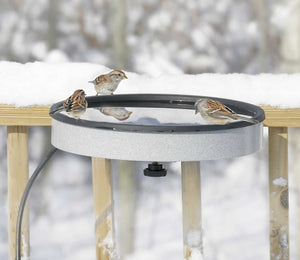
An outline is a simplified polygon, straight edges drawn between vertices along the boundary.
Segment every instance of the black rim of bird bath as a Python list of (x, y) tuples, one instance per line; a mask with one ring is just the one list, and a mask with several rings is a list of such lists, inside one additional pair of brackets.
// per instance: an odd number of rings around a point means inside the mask
[[(245, 102), (214, 97), (187, 95), (152, 94), (122, 94), (120, 95), (110, 95), (92, 96), (86, 97), (88, 104), (88, 108), (111, 107), (125, 107), (154, 108), (187, 109), (194, 113), (195, 109), (194, 105), (197, 100), (201, 98), (210, 98), (219, 101), (233, 110), (237, 113), (251, 117), (261, 123), (265, 118), (264, 110), (259, 107)], [(54, 119), (58, 121), (77, 126), (99, 129), (135, 132), (187, 132), (210, 131), (239, 128), (252, 125), (251, 123), (243, 121), (232, 122), (224, 125), (208, 124), (178, 124), (164, 123), (157, 125), (144, 125), (132, 123), (116, 123), (101, 121), (95, 121), (76, 119), (59, 112), (54, 112), (60, 109), (65, 101), (60, 101), (60, 102), (53, 104), (50, 109), (50, 116)]]

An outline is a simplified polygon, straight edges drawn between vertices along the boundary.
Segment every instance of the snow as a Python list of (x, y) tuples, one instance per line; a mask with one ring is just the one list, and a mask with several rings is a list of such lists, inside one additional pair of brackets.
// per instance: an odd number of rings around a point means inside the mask
[(186, 246), (187, 244), (189, 251), (191, 252), (190, 256), (185, 260), (203, 260), (203, 249), (202, 234), (202, 230), (196, 229), (192, 229), (187, 232)]
[(204, 260), (203, 256), (199, 250), (192, 248), (190, 257), (187, 259), (185, 260)]
[[(97, 247), (98, 246), (100, 248), (104, 248), (104, 254), (108, 254), (110, 259), (117, 259), (118, 256), (115, 247), (116, 249), (113, 239), (112, 231), (110, 230), (107, 234), (105, 238), (104, 238), (102, 242), (98, 243)], [(110, 226), (111, 226), (110, 222), (109, 225)]]
[(287, 248), (289, 247), (287, 234), (286, 231), (286, 227), (281, 227), (281, 232), (282, 232), (284, 233), (280, 236), (279, 241), (281, 247), (283, 248)]
[(21, 250), (22, 260), (30, 260), (30, 257), (28, 253), (29, 252), (28, 247), (28, 241), (26, 241), (26, 239), (24, 235), (22, 235), (21, 238), (22, 247)]
[(282, 177), (276, 179), (274, 179), (273, 182), (274, 185), (282, 187), (285, 187), (288, 183), (287, 179), (286, 179)]
[(191, 230), (189, 230), (187, 234), (187, 245), (191, 247), (195, 247), (202, 248), (202, 232), (201, 230), (193, 229)]
[(150, 17), (148, 22), (149, 24), (148, 26), (153, 30), (165, 30), (172, 25), (172, 18), (170, 14), (170, 13), (162, 11), (161, 11)]
[[(290, 75), (286, 74), (261, 74), (257, 75), (235, 74), (204, 74), (192, 75), (182, 74), (175, 70), (173, 74), (163, 74), (155, 73), (157, 76), (152, 76), (142, 75), (130, 72), (126, 72), (128, 79), (121, 82), (115, 94), (134, 93), (163, 93), (200, 95), (226, 98), (244, 101), (258, 105), (270, 105), (275, 107), (288, 108), (295, 108), (300, 107), (300, 94), (299, 90), (300, 74), (294, 74)], [(0, 87), (1, 91), (0, 102), (2, 104), (14, 105), (18, 107), (39, 105), (40, 106), (48, 106), (58, 101), (66, 99), (75, 90), (80, 88), (85, 90), (88, 95), (95, 95), (93, 86), (87, 82), (93, 79), (98, 75), (109, 72), (111, 69), (99, 64), (83, 63), (71, 63), (55, 62), (65, 58), (60, 52), (54, 51), (49, 54), (48, 59), (54, 62), (36, 62), (23, 64), (11, 62), (0, 62)]]

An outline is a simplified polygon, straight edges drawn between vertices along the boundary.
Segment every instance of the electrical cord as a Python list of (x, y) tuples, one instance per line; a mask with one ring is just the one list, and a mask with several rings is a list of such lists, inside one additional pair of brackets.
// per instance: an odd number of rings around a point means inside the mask
[(17, 220), (17, 226), (16, 231), (17, 229), (16, 236), (16, 260), (21, 260), (21, 233), (22, 221), (24, 210), (29, 193), (33, 184), (43, 168), (49, 160), (58, 149), (54, 147), (52, 147), (52, 148), (45, 158), (42, 160), (36, 169), (33, 173), (28, 182), (25, 189), (20, 203)]

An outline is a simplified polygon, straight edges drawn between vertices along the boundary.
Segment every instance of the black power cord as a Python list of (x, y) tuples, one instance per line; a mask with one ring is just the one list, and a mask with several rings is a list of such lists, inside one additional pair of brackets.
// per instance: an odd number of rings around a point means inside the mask
[(43, 168), (49, 160), (58, 149), (54, 147), (52, 147), (52, 148), (45, 158), (42, 160), (30, 178), (27, 184), (25, 189), (20, 203), (17, 221), (17, 225), (16, 232), (17, 230), (16, 237), (16, 260), (21, 260), (21, 233), (22, 221), (24, 210), (29, 193), (33, 184)]

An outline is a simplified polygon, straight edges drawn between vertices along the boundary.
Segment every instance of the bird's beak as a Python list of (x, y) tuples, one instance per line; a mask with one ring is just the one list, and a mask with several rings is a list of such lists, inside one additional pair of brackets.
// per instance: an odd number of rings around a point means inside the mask
[(88, 83), (94, 83), (94, 81), (88, 81)]
[(123, 79), (127, 79), (129, 78), (125, 75), (124, 74)]

